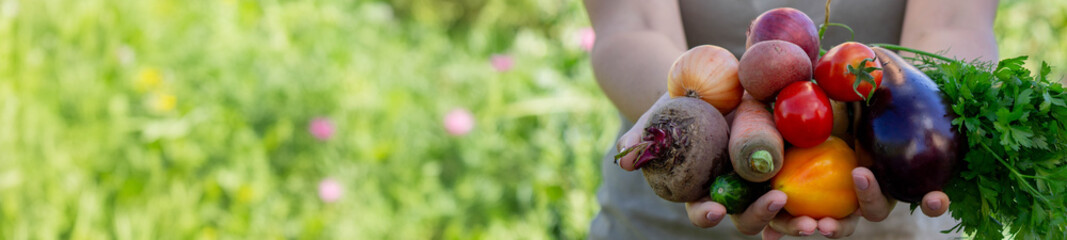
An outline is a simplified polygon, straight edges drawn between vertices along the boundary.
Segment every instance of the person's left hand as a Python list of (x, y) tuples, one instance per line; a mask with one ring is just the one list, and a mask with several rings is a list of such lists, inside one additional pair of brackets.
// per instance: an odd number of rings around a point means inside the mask
[[(896, 204), (896, 200), (887, 197), (883, 195), (873, 174), (870, 170), (864, 167), (857, 167), (852, 172), (855, 189), (859, 203), (859, 209), (845, 219), (823, 218), (818, 220), (805, 216), (794, 217), (783, 211), (763, 229), (763, 239), (778, 239), (785, 235), (798, 236), (808, 236), (818, 232), (829, 238), (838, 238), (850, 236), (854, 231), (860, 217), (872, 222), (880, 222), (888, 216)], [(946, 213), (950, 202), (947, 195), (940, 191), (931, 191), (924, 196), (921, 204), (921, 208), (924, 214), (930, 217), (937, 217)]]

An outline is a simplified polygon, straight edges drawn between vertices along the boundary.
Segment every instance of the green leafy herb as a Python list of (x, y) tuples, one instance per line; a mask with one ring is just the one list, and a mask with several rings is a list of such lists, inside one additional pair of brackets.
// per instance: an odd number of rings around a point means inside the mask
[(944, 189), (952, 201), (950, 208), (952, 215), (960, 224), (946, 231), (962, 231), (978, 239), (1000, 239), (1006, 236), (1022, 239), (1067, 239), (1067, 164), (1064, 160), (1067, 150), (1067, 97), (1061, 84), (1050, 80), (1047, 76), (1052, 67), (1044, 63), (1036, 73), (1022, 66), (1027, 57), (1004, 59), (994, 66), (990, 63), (953, 60), (934, 54), (892, 45), (877, 45), (885, 48), (916, 53), (915, 63), (936, 83), (951, 103), (953, 112), (959, 116), (952, 123), (966, 136), (968, 148), (960, 174), (952, 179)]

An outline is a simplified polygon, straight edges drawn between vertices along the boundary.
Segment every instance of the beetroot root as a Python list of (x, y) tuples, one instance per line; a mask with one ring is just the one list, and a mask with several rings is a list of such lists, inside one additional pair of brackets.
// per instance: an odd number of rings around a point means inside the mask
[(681, 97), (670, 99), (655, 110), (649, 119), (642, 137), (643, 141), (633, 148), (639, 152), (638, 158), (634, 163), (636, 167), (641, 168), (646, 180), (657, 195), (666, 200), (676, 202), (684, 202), (695, 201), (707, 196), (712, 179), (729, 170), (728, 145), (729, 129), (725, 119), (720, 112), (707, 103), (696, 98)]

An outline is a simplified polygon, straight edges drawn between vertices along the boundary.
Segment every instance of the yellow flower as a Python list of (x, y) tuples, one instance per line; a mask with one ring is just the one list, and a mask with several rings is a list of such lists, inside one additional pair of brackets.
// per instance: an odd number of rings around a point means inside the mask
[(176, 105), (176, 98), (174, 95), (167, 93), (158, 93), (154, 94), (150, 103), (150, 107), (157, 112), (165, 112), (170, 111), (174, 109)]
[(217, 239), (218, 237), (217, 230), (209, 226), (202, 229), (201, 230), (200, 235), (200, 239)]
[(249, 185), (242, 185), (238, 190), (236, 199), (240, 203), (248, 203), (253, 201), (255, 197), (255, 193), (253, 188)]
[(157, 68), (147, 67), (149, 68), (144, 68), (139, 72), (138, 77), (135, 83), (135, 87), (137, 91), (141, 92), (145, 92), (159, 88), (162, 84), (162, 74)]

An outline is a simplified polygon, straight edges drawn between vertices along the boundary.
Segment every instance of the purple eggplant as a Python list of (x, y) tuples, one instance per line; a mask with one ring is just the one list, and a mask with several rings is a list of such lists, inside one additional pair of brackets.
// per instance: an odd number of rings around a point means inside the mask
[(883, 191), (890, 197), (906, 202), (915, 203), (919, 202), (925, 194), (931, 191), (940, 190), (955, 173), (955, 167), (963, 155), (960, 147), (965, 145), (965, 138), (950, 124), (956, 116), (951, 109), (951, 105), (944, 97), (936, 85), (930, 78), (896, 54), (886, 49), (876, 47), (872, 49), (883, 66), (883, 77), (882, 82), (875, 92), (869, 104), (862, 112), (855, 131), (858, 140), (857, 151), (862, 159), (868, 159), (872, 162), (871, 169)]

